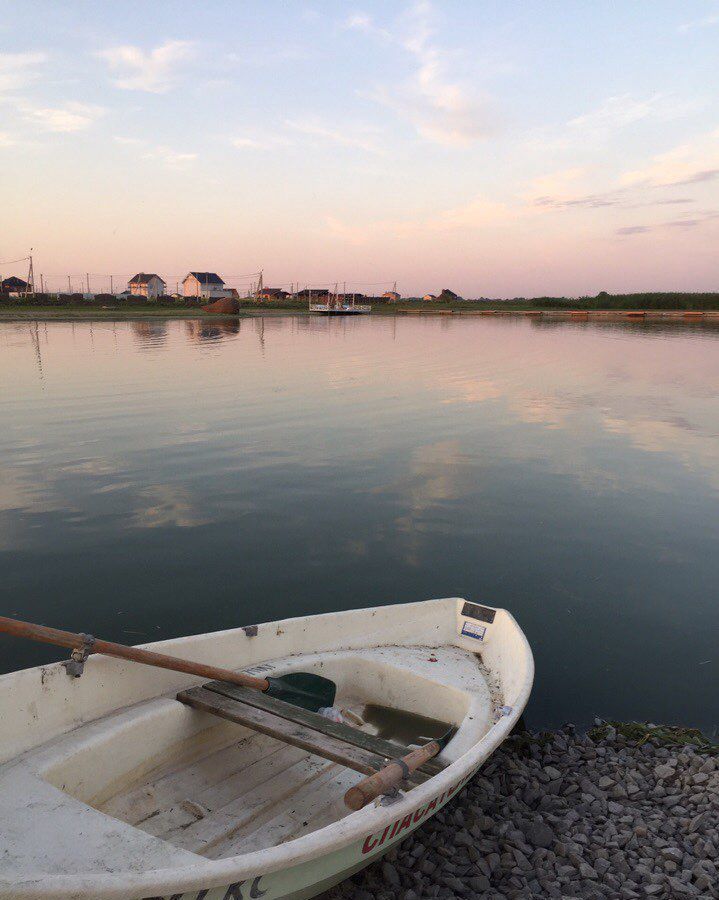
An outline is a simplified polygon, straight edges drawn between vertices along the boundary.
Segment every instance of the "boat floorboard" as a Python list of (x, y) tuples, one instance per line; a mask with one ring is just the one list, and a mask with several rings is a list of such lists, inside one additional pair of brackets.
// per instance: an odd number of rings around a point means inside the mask
[(340, 765), (265, 735), (253, 734), (184, 764), (177, 764), (170, 770), (158, 770), (141, 784), (112, 798), (99, 809), (179, 848), (213, 858), (220, 858), (277, 844), (336, 821), (349, 813), (343, 803), (344, 791), (362, 776)]
[[(318, 797), (316, 790), (300, 790), (290, 800), (285, 807), (263, 823), (256, 822), (253, 830), (236, 832), (227, 840), (215, 846), (207, 855), (213, 858), (219, 858), (240, 852), (251, 852), (284, 843), (336, 822), (348, 813), (343, 800), (345, 791), (357, 782), (358, 775), (339, 766), (330, 764), (327, 771), (327, 778), (322, 778), (323, 796)], [(319, 780), (312, 788), (321, 786)]]
[(207, 816), (186, 826), (180, 826), (160, 836), (183, 849), (203, 854), (230, 837), (241, 832), (248, 833), (254, 830), (269, 817), (285, 811), (294, 796), (304, 788), (310, 788), (316, 799), (317, 784), (312, 784), (336, 765), (322, 759), (308, 755), (279, 772), (274, 772), (250, 790), (209, 812)]
[(102, 811), (135, 826), (171, 805), (177, 800), (201, 792), (238, 774), (258, 760), (282, 746), (276, 740), (260, 735), (251, 735), (205, 755), (189, 763), (176, 764), (170, 769), (159, 770), (141, 785), (113, 797), (100, 807)]

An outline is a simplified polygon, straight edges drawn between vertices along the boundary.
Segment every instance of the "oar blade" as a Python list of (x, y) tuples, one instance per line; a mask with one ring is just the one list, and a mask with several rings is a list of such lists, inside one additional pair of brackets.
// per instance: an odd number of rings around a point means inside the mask
[(268, 677), (269, 686), (265, 694), (316, 713), (320, 708), (333, 706), (336, 693), (336, 686), (334, 682), (324, 677), (312, 673), (298, 672), (275, 677)]
[(440, 738), (436, 739), (440, 747), (440, 751), (446, 747), (449, 742), (453, 739), (457, 732), (458, 728), (452, 725)]

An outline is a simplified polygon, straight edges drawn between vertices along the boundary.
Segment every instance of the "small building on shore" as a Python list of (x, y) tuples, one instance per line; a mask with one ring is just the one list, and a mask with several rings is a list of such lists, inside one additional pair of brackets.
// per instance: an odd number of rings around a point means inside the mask
[(441, 302), (450, 302), (461, 301), (463, 298), (458, 295), (450, 289), (444, 288), (436, 299)]
[(398, 302), (401, 298), (401, 294), (394, 290), (390, 290), (382, 293), (382, 298), (387, 300), (390, 302)]
[(29, 283), (15, 276), (11, 276), (0, 281), (0, 293), (6, 294), (17, 293), (27, 293), (29, 290)]
[(308, 301), (315, 301), (324, 302), (329, 298), (330, 292), (327, 288), (305, 288), (297, 292), (296, 296), (299, 300)]
[(211, 272), (196, 272), (192, 271), (184, 278), (182, 283), (184, 296), (208, 299), (216, 299), (228, 296), (225, 287), (225, 283), (218, 274)]
[(433, 294), (429, 293), (428, 293), (424, 295), (423, 294), (422, 300), (425, 301), (435, 301), (437, 300), (437, 296)]
[(257, 292), (257, 299), (271, 301), (276, 301), (284, 299), (290, 296), (288, 292), (280, 288), (265, 287)]
[(129, 294), (136, 296), (143, 296), (149, 298), (156, 298), (165, 295), (166, 282), (160, 276), (154, 273), (138, 273), (129, 280), (128, 285)]

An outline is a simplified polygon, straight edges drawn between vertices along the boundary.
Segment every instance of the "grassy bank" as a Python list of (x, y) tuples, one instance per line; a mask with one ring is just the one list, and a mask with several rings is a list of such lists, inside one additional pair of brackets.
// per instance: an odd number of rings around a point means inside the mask
[(581, 311), (625, 311), (630, 310), (649, 311), (719, 311), (719, 293), (645, 293), (612, 295), (603, 292), (595, 297), (570, 298), (564, 297), (554, 297), (516, 298), (504, 300), (469, 300), (450, 303), (430, 302), (419, 300), (409, 300), (391, 303), (372, 302), (373, 311), (421, 310), (533, 311), (554, 311), (558, 312)]
[[(553, 312), (557, 313), (642, 311), (649, 313), (678, 312), (719, 312), (719, 293), (666, 293), (610, 294), (602, 293), (594, 297), (572, 298), (558, 297), (515, 298), (510, 300), (469, 300), (444, 303), (418, 300), (406, 300), (391, 302), (382, 298), (370, 298), (374, 314), (418, 313), (423, 312)], [(11, 319), (40, 318), (44, 319), (103, 318), (143, 318), (147, 317), (182, 318), (208, 315), (195, 303), (186, 304), (174, 301), (119, 302), (109, 296), (99, 296), (95, 300), (35, 298), (26, 302), (0, 297), (0, 318)], [(244, 299), (240, 301), (240, 315), (308, 313), (307, 304), (303, 301), (287, 298), (277, 302)]]

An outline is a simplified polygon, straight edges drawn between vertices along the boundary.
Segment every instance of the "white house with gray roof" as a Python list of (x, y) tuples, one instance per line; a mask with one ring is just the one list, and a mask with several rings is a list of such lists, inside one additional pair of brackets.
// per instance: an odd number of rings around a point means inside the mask
[(184, 297), (196, 297), (206, 299), (215, 299), (227, 296), (224, 282), (216, 273), (210, 272), (190, 272), (182, 281)]
[(164, 280), (154, 273), (138, 273), (131, 278), (128, 283), (128, 290), (133, 295), (154, 298), (164, 295), (166, 284)]

